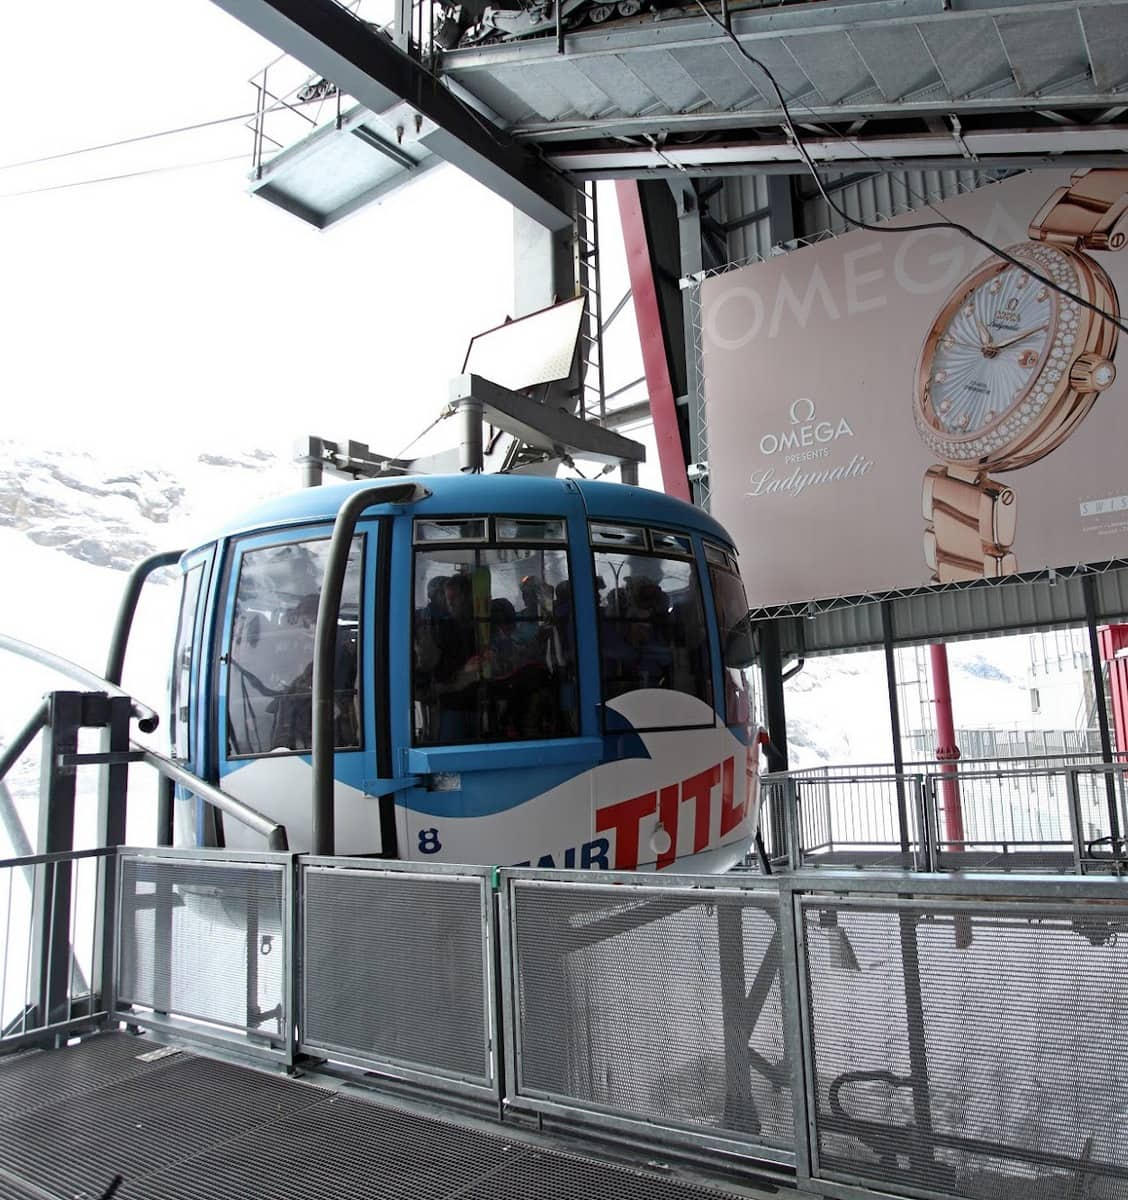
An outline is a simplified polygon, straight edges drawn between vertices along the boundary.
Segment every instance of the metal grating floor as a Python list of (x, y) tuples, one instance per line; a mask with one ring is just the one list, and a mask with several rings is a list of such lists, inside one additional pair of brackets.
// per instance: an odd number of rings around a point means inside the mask
[(180, 1052), (146, 1062), (142, 1056), (160, 1048), (154, 1041), (114, 1032), (62, 1050), (23, 1054), (0, 1061), (0, 1200), (99, 1200), (121, 1175), (115, 1200), (295, 1200), (307, 1198), (370, 1197), (374, 1200), (504, 1200), (528, 1197), (537, 1200), (736, 1200), (739, 1194), (507, 1138), (501, 1129), (494, 1133), (356, 1099), (338, 1091)]

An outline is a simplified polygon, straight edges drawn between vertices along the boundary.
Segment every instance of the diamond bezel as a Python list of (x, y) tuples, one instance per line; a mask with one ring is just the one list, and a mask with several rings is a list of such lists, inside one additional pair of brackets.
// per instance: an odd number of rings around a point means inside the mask
[[(1052, 339), (1047, 348), (1043, 365), (1035, 381), (989, 430), (969, 438), (961, 438), (935, 427), (925, 415), (923, 395), (914, 410), (920, 437), (931, 451), (944, 460), (958, 463), (977, 464), (1022, 440), (1040, 424), (1063, 379), (1067, 379), (1081, 329), (1078, 303), (1061, 297), (1058, 301)], [(1013, 257), (1029, 260), (1035, 269), (1069, 291), (1077, 293), (1082, 285), (1070, 256), (1051, 245), (1025, 244), (1008, 249)], [(967, 279), (982, 273), (982, 266)]]

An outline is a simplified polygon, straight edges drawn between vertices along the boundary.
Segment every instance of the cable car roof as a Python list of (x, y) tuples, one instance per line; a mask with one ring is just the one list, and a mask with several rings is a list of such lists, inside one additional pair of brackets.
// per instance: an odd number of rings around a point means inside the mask
[[(578, 493), (590, 518), (675, 526), (703, 533), (731, 548), (732, 539), (717, 521), (689, 503), (648, 489), (598, 481), (514, 475), (426, 475), (354, 482), (306, 488), (274, 498), (231, 519), (215, 532), (215, 538), (254, 531), (333, 520), (347, 499), (360, 490), (386, 488), (389, 483), (421, 485), (430, 494), (410, 506), (419, 516), (464, 514), (561, 515), (567, 512), (568, 497)], [(376, 502), (371, 511), (376, 515), (389, 504)]]

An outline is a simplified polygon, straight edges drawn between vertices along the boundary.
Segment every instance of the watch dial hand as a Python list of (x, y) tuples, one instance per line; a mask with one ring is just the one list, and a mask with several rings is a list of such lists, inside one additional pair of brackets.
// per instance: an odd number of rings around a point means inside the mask
[(997, 348), (992, 340), (990, 332), (987, 327), (980, 319), (976, 318), (975, 322), (983, 349), (992, 349)]
[(1044, 331), (1048, 326), (1044, 324), (1025, 331), (1020, 334), (1003, 341), (996, 344), (995, 349), (1000, 350), (1016, 344), (1035, 334)]

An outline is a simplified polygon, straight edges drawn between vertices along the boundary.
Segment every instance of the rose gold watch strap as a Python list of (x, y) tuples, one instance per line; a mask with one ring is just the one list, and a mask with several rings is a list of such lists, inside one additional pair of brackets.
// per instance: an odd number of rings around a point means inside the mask
[(1071, 186), (1056, 189), (1028, 227), (1031, 238), (1079, 248), (1102, 250), (1120, 250), (1128, 240), (1128, 169), (1112, 168), (1100, 168), (1080, 171), (1072, 175)]
[(978, 474), (963, 478), (943, 466), (933, 466), (925, 473), (923, 491), (923, 515), (927, 524), (924, 539), (925, 560), (933, 572), (933, 582), (945, 583), (1011, 575), (1016, 571), (1015, 555), (1011, 552), (1016, 529), (1015, 495), (1012, 489)]

